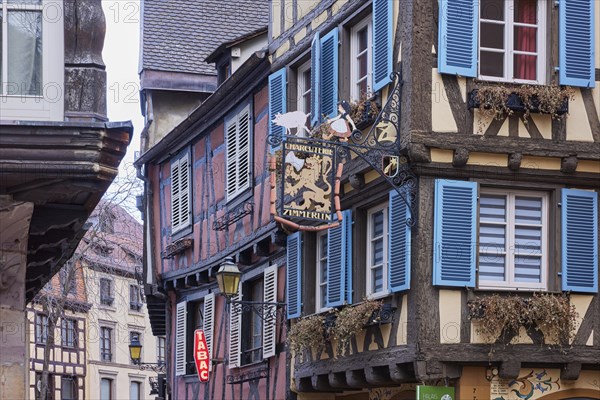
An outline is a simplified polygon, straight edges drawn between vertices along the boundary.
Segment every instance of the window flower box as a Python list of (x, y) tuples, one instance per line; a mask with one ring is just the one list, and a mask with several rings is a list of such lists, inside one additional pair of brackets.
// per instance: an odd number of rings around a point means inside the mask
[(542, 86), (524, 85), (520, 87), (513, 88), (501, 86), (491, 86), (478, 89), (474, 89), (469, 93), (468, 100), (468, 109), (478, 108), (481, 110), (488, 110), (496, 116), (502, 115), (506, 113), (511, 114), (514, 112), (524, 113), (527, 115), (530, 113), (538, 113), (549, 114), (553, 117), (559, 117), (568, 113), (569, 100), (572, 96), (572, 90), (569, 88)]

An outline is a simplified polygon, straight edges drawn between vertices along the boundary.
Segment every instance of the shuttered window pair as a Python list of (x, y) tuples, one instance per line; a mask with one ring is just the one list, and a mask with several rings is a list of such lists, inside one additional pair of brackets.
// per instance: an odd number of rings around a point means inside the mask
[[(373, 242), (375, 250), (379, 244), (385, 242), (385, 250), (378, 252), (380, 260), (375, 269), (371, 268), (370, 260), (366, 260), (367, 269), (359, 281), (375, 282), (375, 280), (365, 280), (363, 276), (368, 277), (373, 271), (381, 277), (381, 282), (385, 282), (385, 288), (380, 289), (382, 294), (410, 289), (410, 253), (411, 241), (410, 228), (406, 223), (410, 213), (405, 200), (409, 200), (406, 193), (400, 194), (393, 190), (389, 195), (388, 206), (385, 210), (385, 231), (374, 237), (378, 242)], [(327, 236), (326, 287), (325, 304), (320, 304), (321, 307), (334, 307), (353, 303), (352, 242), (352, 213), (349, 209), (343, 212), (343, 219), (338, 227), (329, 229)], [(287, 245), (286, 287), (288, 319), (302, 316), (303, 311), (302, 306), (303, 287), (302, 272), (304, 263), (302, 257), (302, 234), (298, 232), (288, 236)], [(369, 257), (374, 254), (367, 252)]]
[(245, 191), (251, 186), (251, 125), (250, 106), (247, 105), (226, 120), (225, 125), (226, 159), (226, 183), (227, 201), (231, 200)]
[[(434, 285), (472, 287), (476, 286), (476, 268), (479, 264), (479, 285), (483, 283), (489, 284), (495, 279), (518, 281), (517, 287), (531, 288), (531, 282), (540, 282), (539, 287), (545, 287), (544, 275), (548, 273), (546, 260), (548, 244), (545, 233), (548, 228), (546, 196), (535, 193), (507, 193), (503, 196), (483, 191), (478, 201), (478, 186), (476, 182), (437, 180), (435, 189), (434, 274)], [(569, 189), (562, 189), (560, 194), (561, 272), (562, 291), (598, 293), (598, 196), (597, 192)], [(490, 247), (494, 248), (493, 254), (489, 254)]]
[[(241, 305), (232, 302), (229, 317), (230, 334), (229, 339), (229, 368), (236, 368), (250, 362), (259, 361), (253, 356), (254, 352), (262, 353), (261, 359), (267, 359), (276, 355), (276, 313), (275, 306), (264, 306), (271, 309), (263, 309), (263, 319), (258, 315), (256, 310), (249, 311), (243, 310)], [(277, 264), (264, 269), (262, 284), (262, 299), (251, 299), (255, 301), (269, 303), (277, 303), (277, 292), (278, 270)], [(237, 295), (231, 299), (235, 301), (250, 300), (243, 294), (245, 283), (241, 282)]]
[[(337, 104), (341, 97), (338, 92), (339, 88), (339, 40), (338, 27), (323, 35), (318, 32), (314, 35), (311, 45), (311, 88), (310, 97), (311, 123), (313, 127), (321, 123), (324, 118), (332, 118), (338, 114)], [(372, 48), (372, 57), (368, 61), (372, 75), (372, 90), (376, 92), (391, 82), (392, 64), (392, 45), (393, 41), (392, 32), (393, 4), (392, 0), (373, 0), (372, 11), (372, 42), (367, 45)], [(272, 121), (277, 113), (287, 113), (286, 96), (287, 85), (285, 67), (269, 76), (269, 107), (270, 113), (269, 134), (283, 135), (284, 131), (282, 127), (275, 125)]]
[[(544, 83), (545, 79), (543, 67), (547, 61), (545, 55), (545, 38), (551, 37), (550, 32), (544, 32), (544, 18), (551, 3), (541, 0), (535, 2), (527, 1), (440, 0), (440, 7), (438, 42), (438, 68), (441, 73), (456, 74), (462, 76)], [(595, 87), (594, 51), (595, 47), (594, 18), (595, 0), (562, 0), (557, 2), (559, 18), (558, 24), (559, 32), (558, 48), (559, 52), (559, 84), (583, 87)]]
[[(177, 302), (176, 315), (175, 344), (175, 369), (178, 376), (186, 374), (187, 353), (187, 345), (193, 346), (194, 336), (193, 330), (188, 331), (188, 301)], [(205, 337), (209, 356), (211, 359), (214, 357), (213, 353), (215, 314), (215, 293), (205, 295), (202, 310), (202, 327)], [(209, 363), (209, 371), (212, 370), (212, 363)], [(193, 324), (190, 328), (193, 329)]]
[(190, 202), (191, 195), (190, 175), (189, 154), (187, 152), (180, 157), (171, 161), (171, 232), (175, 233), (190, 225), (191, 221), (191, 211)]

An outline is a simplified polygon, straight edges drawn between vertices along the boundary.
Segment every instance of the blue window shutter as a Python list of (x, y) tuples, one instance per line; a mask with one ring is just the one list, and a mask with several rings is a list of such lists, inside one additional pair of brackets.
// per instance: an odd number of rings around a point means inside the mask
[(351, 277), (351, 229), (352, 225), (351, 214), (351, 210), (343, 211), (343, 220), (338, 227), (329, 229), (328, 236), (328, 248), (327, 275), (328, 279), (327, 286), (326, 307), (332, 307), (340, 306), (347, 302), (351, 302), (351, 296), (347, 296), (352, 286)]
[(595, 87), (594, 45), (595, 38), (594, 29), (594, 3), (598, 0), (560, 0), (559, 5), (559, 65), (559, 80), (561, 85), (569, 85), (583, 87)]
[(320, 36), (319, 32), (316, 32), (311, 45), (311, 126), (315, 126), (319, 124), (321, 119), (319, 96), (320, 74)]
[(562, 242), (562, 289), (567, 291), (598, 293), (598, 194), (594, 192), (568, 189), (563, 189), (561, 198)]
[(438, 38), (438, 68), (440, 73), (454, 74), (469, 77), (477, 77), (477, 63), (478, 45), (477, 47), (479, 13), (478, 8), (479, 0), (440, 0), (440, 4)]
[(273, 134), (282, 137), (285, 131), (283, 127), (274, 124), (272, 120), (274, 119), (276, 114), (280, 113), (283, 114), (287, 112), (286, 101), (286, 69), (282, 68), (269, 76), (269, 134)]
[(393, 50), (392, 45), (393, 41), (392, 34), (392, 17), (393, 5), (392, 0), (373, 0), (373, 58), (372, 62), (373, 78), (373, 91), (378, 91), (386, 85), (391, 82), (390, 76), (392, 72), (392, 58)]
[(320, 85), (319, 89), (320, 107), (320, 114), (332, 118), (338, 114), (337, 107), (338, 95), (338, 31), (336, 27), (323, 37), (320, 41)]
[(301, 314), (302, 292), (302, 286), (301, 282), (302, 276), (302, 267), (301, 262), (302, 248), (301, 235), (299, 231), (287, 237), (287, 254), (286, 267), (287, 319), (298, 318)]
[[(406, 290), (410, 288), (411, 242), (411, 232), (410, 228), (406, 223), (407, 219), (410, 218), (410, 210), (403, 198), (396, 190), (392, 190), (389, 195), (389, 232), (388, 279), (390, 291), (395, 292)], [(410, 201), (408, 190), (403, 190), (406, 201)]]
[(446, 180), (438, 179), (435, 184), (434, 235), (433, 285), (468, 287), (475, 287), (477, 208), (477, 186), (476, 182)]
[(347, 304), (352, 304), (353, 300), (352, 293), (352, 210), (347, 210), (343, 212), (343, 222), (344, 238), (343, 247), (345, 254), (345, 258), (344, 262), (345, 268), (345, 300)]

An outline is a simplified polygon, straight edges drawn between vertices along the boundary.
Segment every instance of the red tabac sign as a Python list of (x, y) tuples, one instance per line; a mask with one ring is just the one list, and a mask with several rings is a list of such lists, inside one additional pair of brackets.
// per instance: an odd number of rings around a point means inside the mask
[(202, 329), (196, 329), (194, 335), (194, 357), (199, 378), (201, 382), (207, 382), (209, 379), (209, 363), (210, 363), (208, 347), (207, 347), (205, 335)]

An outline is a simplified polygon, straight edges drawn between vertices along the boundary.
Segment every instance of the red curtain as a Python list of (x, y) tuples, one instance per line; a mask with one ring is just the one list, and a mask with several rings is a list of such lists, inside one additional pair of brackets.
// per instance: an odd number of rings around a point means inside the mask
[[(537, 56), (518, 54), (515, 57), (514, 73), (516, 79), (536, 80), (536, 66)], [(515, 45), (515, 50), (531, 52), (536, 52), (536, 42), (537, 28), (516, 26), (515, 31), (516, 38)], [(536, 14), (537, 8), (536, 0), (518, 0), (515, 12), (515, 22), (534, 24), (538, 23)]]

